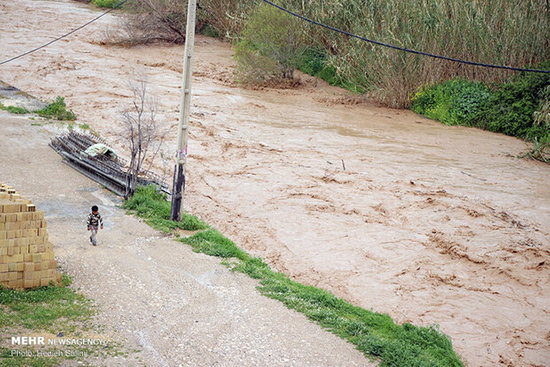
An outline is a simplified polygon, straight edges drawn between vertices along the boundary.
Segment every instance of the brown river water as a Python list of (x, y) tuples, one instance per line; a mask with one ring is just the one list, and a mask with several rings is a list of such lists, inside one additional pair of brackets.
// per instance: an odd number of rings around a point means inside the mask
[[(302, 86), (289, 90), (278, 89), (246, 90), (233, 83), (234, 64), (230, 45), (203, 37), (196, 38), (186, 208), (220, 230), (253, 255), (261, 256), (276, 270), (282, 271), (301, 282), (324, 288), (354, 304), (391, 315), (396, 321), (425, 326), (435, 324), (452, 339), (453, 344), (468, 366), (550, 366), (550, 165), (517, 157), (529, 147), (522, 140), (469, 128), (444, 126), (408, 111), (383, 108), (302, 74)], [(117, 15), (109, 15), (74, 35), (16, 61), (0, 66), (0, 79), (46, 101), (64, 95), (68, 106), (77, 113), (79, 122), (89, 124), (124, 155), (124, 146), (116, 134), (120, 129), (120, 111), (132, 101), (127, 84), (134, 74), (148, 75), (150, 94), (158, 98), (162, 121), (172, 130), (164, 151), (169, 157), (175, 153), (183, 46), (155, 45), (127, 48), (104, 45), (106, 29), (117, 30)], [(4, 0), (0, 2), (0, 58), (4, 60), (29, 50), (71, 30), (100, 13), (74, 1)], [(161, 174), (163, 163), (158, 160), (155, 165)]]

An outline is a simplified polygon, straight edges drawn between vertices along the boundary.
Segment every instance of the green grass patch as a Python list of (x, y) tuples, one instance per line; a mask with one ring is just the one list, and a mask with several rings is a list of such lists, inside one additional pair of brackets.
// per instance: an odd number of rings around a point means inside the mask
[(64, 365), (67, 361), (76, 361), (80, 364), (86, 365), (90, 358), (96, 359), (105, 356), (127, 356), (128, 354), (119, 343), (107, 340), (106, 345), (81, 345), (77, 344), (57, 345), (49, 345), (47, 339), (56, 335), (61, 338), (74, 339), (91, 339), (102, 338), (103, 327), (97, 324), (91, 319), (96, 313), (92, 301), (70, 288), (71, 280), (67, 275), (63, 275), (62, 286), (55, 285), (25, 290), (17, 290), (0, 287), (0, 340), (7, 340), (8, 346), (12, 337), (34, 336), (39, 335), (45, 338), (45, 345), (25, 346), (16, 344), (11, 347), (0, 347), (0, 366), (7, 367), (32, 366), (43, 367)]
[(6, 106), (1, 103), (0, 104), (0, 109), (8, 112), (14, 114), (27, 114), (31, 113), (29, 110), (21, 107), (11, 106)]
[(42, 117), (49, 118), (62, 121), (74, 121), (76, 118), (76, 114), (71, 110), (67, 110), (65, 102), (63, 97), (58, 96), (55, 100), (42, 109), (33, 111), (35, 113)]
[[(54, 285), (26, 290), (17, 290), (0, 287), (0, 339), (9, 339), (13, 336), (27, 336), (33, 334), (47, 333), (56, 335), (61, 331), (67, 335), (79, 335), (84, 330), (92, 329), (88, 324), (89, 319), (94, 315), (95, 311), (90, 300), (79, 294), (69, 287), (71, 281), (68, 276), (63, 275), (63, 281), (61, 286)], [(96, 348), (92, 349), (76, 346), (66, 346), (64, 350), (59, 350), (54, 347), (25, 347), (15, 346), (11, 348), (0, 347), (0, 366), (12, 367), (25, 366), (47, 367), (60, 365), (64, 360), (81, 359), (85, 356), (104, 352)], [(21, 353), (33, 353), (29, 355), (14, 354), (15, 350)], [(39, 352), (47, 355), (38, 355)]]
[(248, 260), (249, 256), (244, 251), (237, 247), (235, 243), (224, 236), (221, 233), (214, 229), (210, 229), (198, 233), (190, 237), (180, 239), (181, 242), (191, 245), (195, 252), (200, 252), (212, 256), (227, 258), (234, 257), (241, 260)]
[[(33, 113), (37, 114), (42, 117), (62, 121), (74, 121), (76, 118), (76, 114), (71, 110), (67, 110), (65, 102), (63, 97), (58, 96), (55, 100), (42, 109), (31, 111), (25, 108), (12, 106), (6, 106), (0, 103), (0, 109), (7, 111), (14, 114), (28, 114)], [(89, 125), (84, 124), (81, 126), (88, 126)]]
[(122, 1), (120, 0), (92, 0), (91, 3), (99, 7), (104, 8), (114, 8)]
[(207, 229), (207, 225), (194, 216), (184, 213), (181, 222), (170, 221), (171, 203), (167, 201), (165, 194), (158, 192), (154, 186), (151, 185), (146, 187), (138, 187), (133, 197), (125, 202), (121, 207), (127, 210), (130, 214), (134, 214), (145, 219), (146, 223), (158, 230), (168, 233), (177, 229), (189, 230), (190, 231)]
[(52, 333), (61, 330), (70, 331), (76, 328), (72, 321), (83, 321), (88, 319), (93, 313), (90, 301), (70, 288), (70, 277), (63, 275), (63, 286), (50, 286), (22, 291), (0, 287), (0, 307), (2, 311), (0, 315), (0, 328), (13, 327), (22, 327), (32, 330), (44, 330)]

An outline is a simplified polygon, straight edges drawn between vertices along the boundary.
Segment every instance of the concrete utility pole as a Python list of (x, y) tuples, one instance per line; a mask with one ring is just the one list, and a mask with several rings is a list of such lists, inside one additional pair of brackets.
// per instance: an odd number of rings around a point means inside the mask
[(174, 173), (171, 207), (171, 220), (176, 221), (181, 221), (183, 215), (186, 167), (187, 163), (187, 157), (188, 135), (190, 115), (191, 84), (192, 74), (192, 59), (194, 47), (196, 12), (196, 0), (188, 0), (188, 6), (186, 32), (185, 47), (185, 53), (183, 63), (182, 95), (181, 100), (179, 121), (178, 134), (177, 160)]

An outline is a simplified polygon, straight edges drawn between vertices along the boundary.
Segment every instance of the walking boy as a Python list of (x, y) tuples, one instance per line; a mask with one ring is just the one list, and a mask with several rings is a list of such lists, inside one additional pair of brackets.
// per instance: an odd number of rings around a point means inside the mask
[(90, 241), (94, 247), (95, 245), (96, 247), (97, 243), (96, 237), (98, 230), (98, 228), (99, 224), (102, 230), (103, 228), (103, 221), (101, 216), (98, 211), (98, 207), (95, 205), (91, 207), (92, 213), (89, 214), (87, 222), (87, 230), (91, 232)]

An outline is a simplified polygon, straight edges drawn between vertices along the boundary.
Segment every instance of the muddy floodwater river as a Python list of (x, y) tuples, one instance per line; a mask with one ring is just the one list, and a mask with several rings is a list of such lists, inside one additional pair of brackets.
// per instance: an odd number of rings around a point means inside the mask
[[(439, 325), (469, 366), (550, 366), (550, 165), (517, 157), (529, 147), (522, 140), (469, 128), (444, 126), (408, 111), (383, 108), (302, 74), (302, 85), (295, 89), (245, 90), (234, 83), (231, 45), (200, 36), (196, 39), (188, 172), (185, 202), (187, 209), (223, 232), (253, 255), (261, 256), (274, 268), (299, 281), (326, 289), (354, 304), (391, 315), (397, 322), (410, 322), (416, 325)], [(104, 45), (107, 33), (118, 28), (117, 14), (109, 14), (78, 33), (18, 60), (0, 66), (0, 79), (46, 101), (61, 95), (78, 116), (78, 123), (87, 123), (125, 156), (125, 146), (119, 137), (121, 112), (132, 100), (128, 82), (137, 75), (148, 75), (149, 93), (158, 100), (161, 120), (172, 130), (163, 155), (175, 155), (183, 47), (175, 45), (153, 45), (128, 48)], [(0, 4), (0, 53), (2, 61), (31, 49), (77, 27), (99, 14), (97, 10), (73, 1), (3, 0)], [(163, 174), (163, 161), (156, 161), (157, 172)]]

